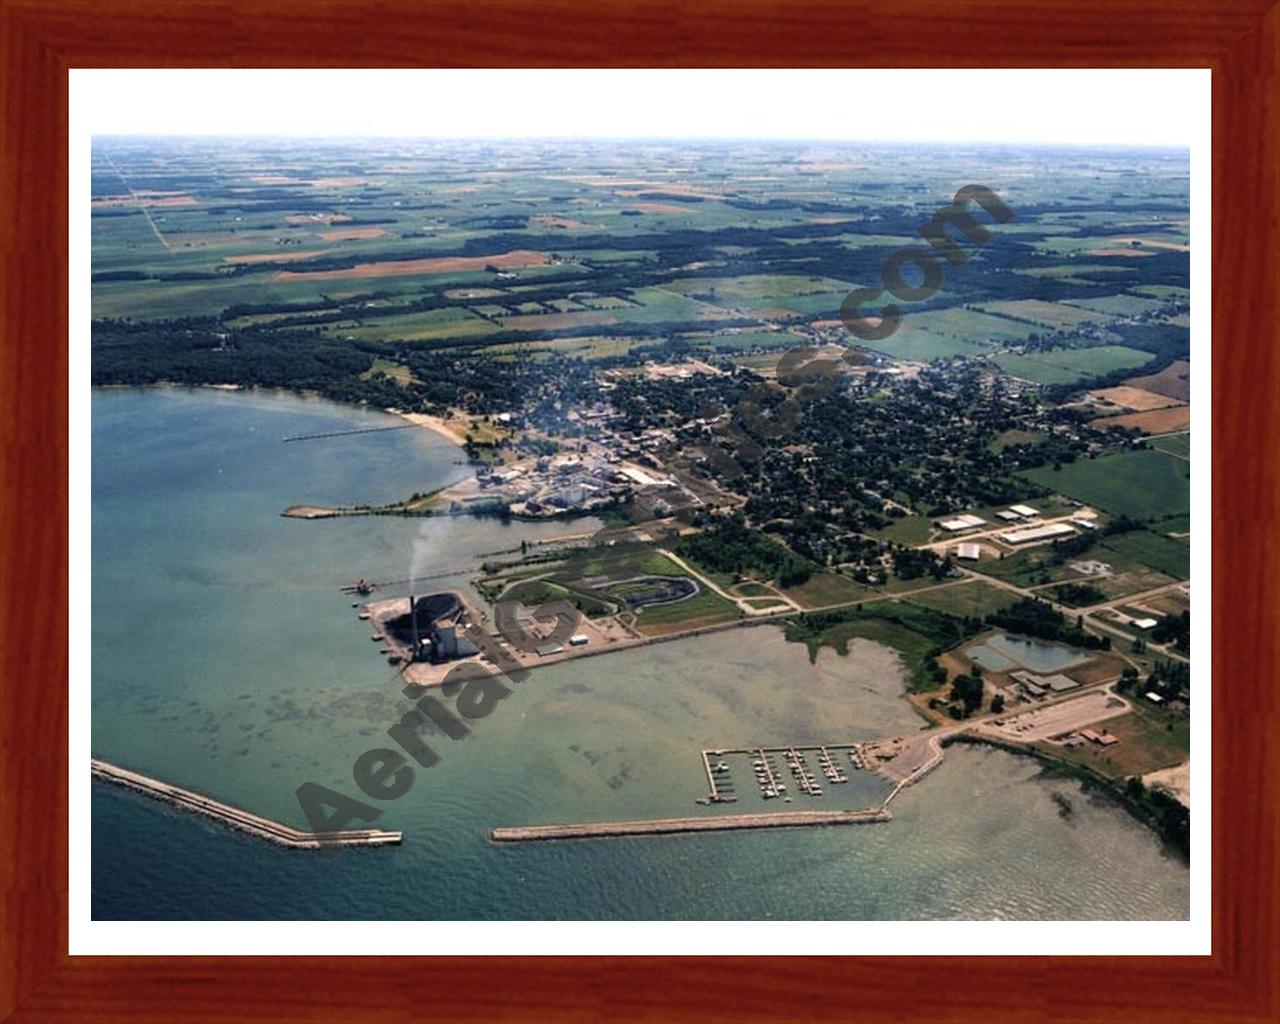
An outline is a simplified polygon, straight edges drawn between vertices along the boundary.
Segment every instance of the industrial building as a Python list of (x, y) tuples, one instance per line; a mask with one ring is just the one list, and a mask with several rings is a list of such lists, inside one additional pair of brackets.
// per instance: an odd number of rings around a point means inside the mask
[(1024, 518), (1032, 518), (1040, 516), (1041, 513), (1036, 509), (1026, 505), (1021, 504), (1010, 506), (1009, 510)]
[(975, 561), (980, 560), (981, 554), (981, 546), (975, 543), (961, 543), (955, 548), (956, 556), (961, 559)]
[(968, 514), (964, 514), (951, 518), (937, 521), (939, 527), (950, 532), (956, 532), (973, 529), (985, 525), (987, 521), (979, 516)]
[(1010, 673), (1010, 677), (1021, 685), (1024, 691), (1030, 696), (1037, 698), (1044, 696), (1048, 693), (1061, 693), (1080, 687), (1078, 682), (1060, 673), (1044, 676), (1021, 670)]
[(456, 593), (446, 592), (418, 597), (410, 595), (405, 613), (384, 623), (387, 635), (407, 649), (409, 662), (428, 662), (436, 664), (477, 654), (479, 648), (464, 636), (470, 625), (470, 613)]
[(1054, 523), (1001, 533), (998, 537), (1006, 543), (1012, 545), (1028, 543), (1066, 535), (1074, 535), (1075, 531), (1072, 527), (1064, 523)]

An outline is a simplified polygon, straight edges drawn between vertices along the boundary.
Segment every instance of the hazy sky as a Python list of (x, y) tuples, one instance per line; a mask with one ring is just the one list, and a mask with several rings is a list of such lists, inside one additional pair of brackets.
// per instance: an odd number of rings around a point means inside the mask
[(336, 136), (770, 138), (1187, 146), (1208, 121), (1210, 73), (1206, 70), (356, 70), (72, 70), (72, 112), (95, 134), (175, 134)]

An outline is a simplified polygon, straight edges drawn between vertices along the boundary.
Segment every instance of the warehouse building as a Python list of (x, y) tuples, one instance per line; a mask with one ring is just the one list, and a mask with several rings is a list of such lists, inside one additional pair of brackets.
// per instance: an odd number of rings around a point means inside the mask
[(938, 521), (939, 527), (950, 532), (958, 532), (977, 528), (986, 524), (986, 520), (978, 516), (970, 514), (964, 514), (951, 518)]
[(1055, 523), (1018, 530), (1004, 532), (999, 535), (1001, 540), (1010, 545), (1014, 545), (1049, 539), (1065, 535), (1074, 535), (1075, 531), (1072, 527), (1064, 523)]

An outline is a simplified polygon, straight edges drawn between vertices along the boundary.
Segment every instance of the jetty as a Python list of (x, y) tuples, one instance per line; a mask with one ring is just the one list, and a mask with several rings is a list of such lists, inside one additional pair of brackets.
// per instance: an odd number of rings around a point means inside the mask
[(98, 778), (217, 821), (229, 827), (291, 849), (317, 849), (323, 847), (377, 846), (401, 843), (402, 832), (376, 829), (358, 829), (319, 833), (303, 831), (213, 799), (200, 793), (164, 782), (93, 757), (91, 761), (92, 774)]
[(784, 828), (862, 824), (892, 821), (892, 814), (882, 806), (858, 810), (803, 811), (707, 816), (703, 817), (493, 828), (489, 834), (494, 842), (504, 842), (662, 834), (671, 834), (769, 828)]
[(346, 429), (287, 436), (282, 438), (282, 443), (289, 443), (364, 434), (412, 429), (420, 425), (412, 423), (406, 423), (383, 426)]

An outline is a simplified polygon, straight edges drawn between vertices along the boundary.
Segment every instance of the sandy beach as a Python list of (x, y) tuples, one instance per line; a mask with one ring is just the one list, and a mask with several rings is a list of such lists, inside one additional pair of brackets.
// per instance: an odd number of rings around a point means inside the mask
[(465, 446), (465, 427), (461, 424), (429, 414), (397, 411), (392, 408), (386, 411), (401, 418), (410, 423), (431, 429), (460, 447)]

